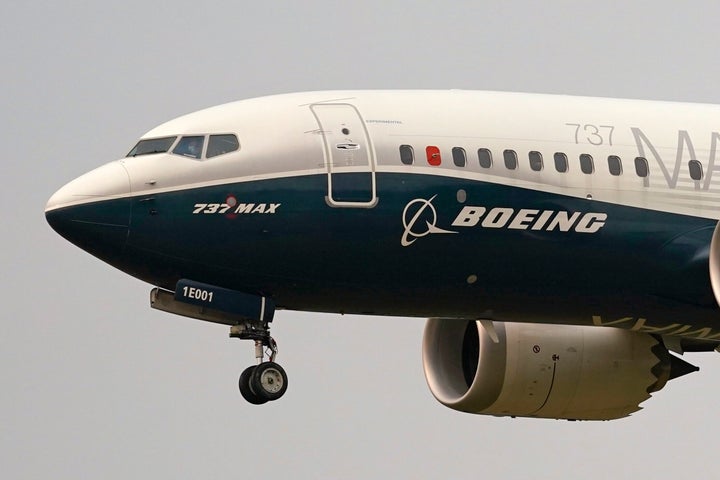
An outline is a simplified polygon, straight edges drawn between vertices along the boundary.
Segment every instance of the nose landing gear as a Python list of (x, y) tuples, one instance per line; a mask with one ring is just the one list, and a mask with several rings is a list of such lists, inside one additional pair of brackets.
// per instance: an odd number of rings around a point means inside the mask
[(270, 335), (269, 325), (273, 318), (275, 310), (275, 304), (272, 298), (246, 293), (187, 279), (182, 279), (177, 282), (175, 292), (155, 287), (150, 293), (151, 306), (156, 309), (201, 320), (230, 325), (230, 337), (254, 341), (257, 364), (244, 370), (239, 379), (239, 388), (242, 395), (249, 403), (257, 405), (276, 400), (283, 396), (286, 391), (288, 383), (287, 375), (282, 367), (274, 362), (278, 351), (276, 342)]
[[(232, 326), (230, 330), (230, 337), (245, 340), (253, 340), (255, 345), (255, 354), (258, 364), (245, 369), (239, 377), (239, 390), (244, 399), (250, 403), (257, 405), (276, 400), (283, 396), (287, 389), (288, 381), (287, 375), (283, 368), (274, 361), (278, 352), (277, 343), (270, 335), (269, 324), (265, 322), (247, 321), (241, 324)], [(268, 360), (264, 361), (266, 355)]]

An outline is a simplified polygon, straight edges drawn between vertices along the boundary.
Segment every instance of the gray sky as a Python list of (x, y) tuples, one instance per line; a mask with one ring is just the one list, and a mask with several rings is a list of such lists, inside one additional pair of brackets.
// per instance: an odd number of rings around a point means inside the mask
[(424, 320), (279, 312), (273, 327), (281, 349), (279, 360), (290, 374), (289, 391), (281, 401), (260, 408), (244, 403), (237, 390), (237, 376), (253, 360), (250, 344), (227, 338), (227, 328), (153, 311), (149, 306), (150, 286), (118, 272), (61, 239), (44, 222), (44, 203), (57, 188), (85, 171), (124, 155), (143, 132), (164, 121), (200, 108), (238, 99), (289, 91), (356, 88), (458, 88), (542, 92), (720, 103), (718, 44), (719, 2), (536, 2), (410, 2), (366, 0), (362, 2), (155, 2), (129, 0), (102, 5), (89, 2), (7, 2), (0, 31), (2, 146), (2, 233), (0, 292), (4, 307), (0, 329), (0, 465), (3, 478), (295, 478), (645, 478), (707, 476), (716, 440), (720, 361), (717, 354), (690, 355), (703, 371), (671, 382), (630, 419), (600, 423), (495, 418), (457, 413), (436, 403), (425, 384), (419, 354)]

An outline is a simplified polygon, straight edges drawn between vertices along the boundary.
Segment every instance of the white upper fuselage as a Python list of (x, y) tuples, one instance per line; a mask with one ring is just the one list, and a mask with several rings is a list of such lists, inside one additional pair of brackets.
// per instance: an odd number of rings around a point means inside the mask
[[(328, 172), (329, 160), (317, 154), (323, 150), (323, 137), (311, 106), (322, 104), (347, 104), (355, 107), (364, 121), (371, 144), (372, 168), (378, 172), (400, 172), (458, 177), (604, 201), (623, 205), (716, 219), (720, 218), (719, 177), (715, 175), (720, 125), (720, 106), (710, 105), (516, 93), (460, 91), (331, 91), (279, 95), (235, 102), (203, 110), (169, 121), (148, 132), (143, 139), (194, 134), (236, 133), (241, 144), (238, 151), (203, 161), (164, 154), (121, 159), (130, 179), (130, 189), (108, 192), (111, 196), (136, 195), (224, 183)], [(71, 197), (51, 198), (48, 208), (102, 199), (102, 191), (73, 192)], [(415, 159), (412, 165), (401, 164), (399, 146), (412, 145)], [(645, 157), (650, 175), (643, 179), (637, 175), (634, 158)], [(579, 160), (581, 154), (593, 156), (593, 174), (582, 173)], [(567, 155), (568, 171), (558, 172), (552, 159), (557, 152)], [(425, 155), (428, 145), (439, 148), (440, 165), (430, 165)], [(485, 169), (478, 161), (478, 149), (490, 149), (493, 164)], [(542, 170), (533, 171), (527, 158), (530, 151), (542, 154)], [(504, 150), (516, 151), (518, 161), (516, 169), (508, 169), (503, 158)], [(456, 166), (451, 152), (456, 146), (466, 151), (466, 166)], [(610, 155), (621, 159), (622, 174), (612, 175), (607, 168)], [(703, 168), (700, 180), (691, 179), (688, 162), (696, 159)]]

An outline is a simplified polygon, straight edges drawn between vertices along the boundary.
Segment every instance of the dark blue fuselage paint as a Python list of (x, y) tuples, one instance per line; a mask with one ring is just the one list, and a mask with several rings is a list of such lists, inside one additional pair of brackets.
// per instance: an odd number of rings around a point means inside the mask
[[(646, 325), (661, 326), (679, 324), (717, 329), (720, 323), (708, 275), (708, 248), (715, 224), (713, 220), (616, 205), (509, 186), (448, 177), (414, 174), (376, 173), (378, 201), (374, 208), (333, 208), (327, 203), (327, 175), (314, 175), (263, 180), (144, 195), (53, 210), (47, 214), (50, 225), (70, 241), (116, 267), (151, 284), (173, 291), (179, 279), (186, 278), (230, 289), (272, 297), (279, 307), (297, 310), (430, 317), (486, 318), (501, 321), (592, 324), (594, 319), (647, 319)], [(516, 213), (524, 209), (582, 215), (592, 213), (604, 215), (601, 227), (592, 219), (596, 232), (541, 228), (510, 228), (500, 220), (493, 227), (452, 225), (465, 206), (481, 206), (488, 212), (495, 208)], [(352, 200), (352, 177), (343, 178), (343, 188)], [(403, 236), (412, 243), (402, 246)], [(618, 326), (632, 327), (633, 321)]]

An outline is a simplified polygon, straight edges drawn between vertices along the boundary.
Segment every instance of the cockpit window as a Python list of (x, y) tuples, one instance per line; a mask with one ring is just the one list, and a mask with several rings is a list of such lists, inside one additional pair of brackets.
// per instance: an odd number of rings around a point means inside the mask
[(224, 134), (222, 135), (210, 135), (206, 155), (207, 158), (218, 156), (230, 152), (235, 151), (239, 149), (239, 143), (237, 137), (232, 134)]
[(183, 136), (172, 153), (178, 155), (199, 159), (202, 157), (202, 152), (204, 140), (204, 136)]
[[(205, 153), (205, 158), (211, 158), (231, 152), (239, 150), (240, 146), (236, 135), (232, 134), (219, 134), (210, 136), (196, 135), (182, 136), (171, 153), (196, 159), (203, 159), (203, 148), (206, 138), (208, 139), (207, 151)], [(129, 157), (167, 152), (173, 145), (177, 139), (176, 135), (175, 137), (166, 137), (140, 140), (131, 151), (126, 155)]]
[(127, 155), (127, 157), (136, 157), (134, 156), (153, 154), (167, 152), (174, 142), (178, 138), (174, 136), (172, 137), (167, 137), (143, 140), (140, 140), (135, 146)]

